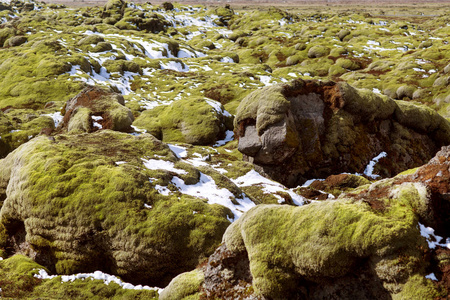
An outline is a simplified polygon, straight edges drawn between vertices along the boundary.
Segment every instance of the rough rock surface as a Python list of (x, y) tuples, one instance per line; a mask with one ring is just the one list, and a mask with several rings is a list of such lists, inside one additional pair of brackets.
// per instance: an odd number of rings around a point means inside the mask
[(195, 99), (183, 99), (175, 102), (169, 105), (160, 106), (153, 109), (144, 111), (136, 120), (133, 125), (145, 130), (165, 142), (180, 142), (189, 143), (195, 145), (209, 145), (213, 144), (218, 140), (223, 139), (227, 130), (232, 130), (232, 116), (224, 110), (222, 105), (218, 102), (199, 98)]
[(157, 159), (162, 164), (177, 163), (178, 159), (164, 143), (147, 134), (136, 136), (109, 130), (104, 130), (93, 133), (74, 135), (39, 136), (21, 146), (0, 162), (0, 199), (3, 203), (0, 213), (0, 245), (8, 254), (19, 253), (25, 254), (57, 274), (71, 274), (98, 270), (119, 276), (128, 282), (164, 286), (176, 275), (194, 268), (203, 259), (213, 252), (219, 243), (223, 233), (230, 223), (227, 218), (231, 213), (228, 208), (218, 205), (209, 205), (202, 199), (180, 194), (169, 196), (159, 194), (151, 181), (169, 180), (176, 175), (194, 184), (198, 182), (199, 172), (185, 164), (177, 164), (175, 171), (153, 170), (144, 167), (145, 159)]
[[(263, 299), (445, 299), (449, 283), (449, 251), (445, 244), (445, 239), (436, 246), (434, 237), (425, 238), (421, 232), (420, 226), (433, 227), (436, 235), (447, 237), (450, 235), (449, 193), (450, 187), (450, 147), (444, 147), (429, 163), (404, 175), (400, 175), (358, 188), (352, 192), (342, 194), (337, 200), (314, 203), (301, 207), (266, 205), (259, 205), (246, 213), (229, 227), (224, 235), (223, 244), (211, 257), (206, 267), (204, 288), (206, 292), (221, 290), (226, 281), (216, 279), (230, 273), (233, 279), (228, 287), (227, 297), (232, 299), (241, 295), (237, 289), (244, 282), (252, 285), (251, 296)], [(437, 283), (424, 277), (433, 272), (437, 278)], [(239, 268), (239, 274), (232, 271)], [(234, 258), (230, 264), (229, 257)], [(242, 267), (248, 263), (248, 268)]]
[(89, 86), (73, 98), (67, 102), (63, 110), (64, 119), (57, 130), (60, 131), (64, 130), (75, 133), (95, 131), (99, 129), (110, 129), (118, 131), (131, 131), (131, 125), (134, 120), (132, 112), (124, 106), (124, 99), (122, 95), (107, 90), (102, 88)]
[(382, 152), (386, 152), (387, 157), (379, 159), (374, 172), (386, 178), (404, 170), (419, 166), (427, 162), (442, 146), (450, 143), (450, 123), (432, 109), (402, 101), (395, 101), (385, 96), (378, 95), (366, 90), (358, 90), (345, 83), (295, 80), (290, 84), (267, 87), (252, 93), (245, 98), (238, 107), (235, 120), (235, 131), (239, 139), (239, 149), (244, 155), (244, 159), (253, 163), (259, 172), (288, 186), (296, 186), (310, 178), (325, 178), (332, 174), (349, 173), (363, 173), (368, 163)]

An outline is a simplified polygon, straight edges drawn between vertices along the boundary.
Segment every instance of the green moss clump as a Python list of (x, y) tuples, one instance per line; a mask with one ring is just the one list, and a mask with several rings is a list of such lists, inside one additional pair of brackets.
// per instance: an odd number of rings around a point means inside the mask
[(188, 297), (193, 300), (199, 297), (199, 292), (200, 288), (204, 281), (204, 273), (200, 270), (197, 269), (190, 272), (183, 273), (174, 278), (166, 288), (160, 293), (159, 298), (160, 300), (185, 299)]
[(33, 275), (37, 274), (40, 269), (45, 269), (44, 267), (38, 264), (29, 258), (22, 255), (15, 255), (6, 259), (0, 260), (0, 281), (1, 289), (0, 294), (2, 297), (18, 299), (24, 297), (29, 297), (34, 288), (42, 282), (38, 279), (33, 276)]
[(311, 58), (317, 58), (321, 57), (326, 56), (330, 53), (330, 49), (327, 47), (320, 45), (315, 45), (308, 50), (308, 57)]
[[(159, 193), (149, 178), (161, 178), (158, 172), (145, 168), (142, 159), (158, 159), (162, 156), (165, 160), (175, 162), (176, 158), (167, 146), (147, 133), (137, 137), (104, 129), (96, 133), (75, 135), (58, 135), (51, 139), (46, 136), (37, 137), (16, 150), (0, 162), (0, 191), (7, 190), (0, 217), (2, 231), (0, 245), (10, 244), (10, 236), (14, 234), (14, 224), (23, 224), (27, 235), (27, 241), (32, 249), (50, 258), (45, 265), (56, 274), (69, 274), (99, 270), (121, 276), (125, 281), (156, 286), (165, 286), (174, 276), (193, 268), (216, 248), (229, 222), (227, 218), (231, 211), (220, 205), (208, 205), (204, 200), (176, 193), (166, 196)], [(121, 161), (126, 163), (116, 164)]]
[(206, 145), (213, 144), (227, 129), (226, 124), (231, 122), (227, 122), (228, 117), (214, 109), (206, 100), (199, 98), (183, 99), (175, 102), (168, 106), (160, 106), (150, 110), (144, 111), (136, 120), (133, 125), (146, 130), (162, 140), (167, 141), (188, 143), (196, 145)]
[[(330, 279), (344, 276), (350, 272), (359, 258), (375, 257), (379, 262), (373, 270), (381, 280), (387, 283), (397, 282), (393, 286), (385, 285), (392, 295), (414, 276), (425, 272), (426, 263), (420, 257), (424, 254), (419, 250), (427, 246), (417, 227), (418, 218), (414, 211), (422, 209), (425, 203), (418, 201), (419, 193), (414, 185), (407, 185), (400, 188), (395, 200), (384, 198), (376, 199), (383, 204), (383, 210), (374, 210), (368, 203), (347, 199), (342, 195), (339, 200), (311, 204), (301, 207), (270, 205), (260, 205), (247, 212), (228, 228), (224, 236), (224, 241), (228, 249), (235, 252), (247, 250), (250, 262), (250, 268), (253, 278), (253, 285), (257, 294), (267, 297), (287, 297), (298, 290), (298, 282), (309, 280), (319, 283)], [(380, 266), (394, 256), (400, 258), (404, 255), (403, 263), (400, 259), (396, 263), (401, 272), (387, 272)], [(416, 283), (418, 288), (424, 287), (423, 283)]]
[(371, 121), (378, 118), (382, 119), (386, 119), (393, 114), (396, 108), (396, 103), (391, 99), (385, 96), (375, 94), (371, 91), (362, 89), (356, 89), (349, 85), (345, 83), (338, 83), (339, 89), (343, 96), (346, 100), (345, 104), (344, 109), (355, 115), (360, 115), (364, 120)]
[(258, 134), (261, 135), (264, 130), (269, 126), (282, 120), (286, 111), (290, 108), (290, 102), (282, 95), (282, 88), (279, 84), (274, 86), (265, 87), (250, 94), (242, 100), (237, 110), (234, 122), (236, 128), (240, 122), (244, 121), (247, 119), (251, 119), (256, 121), (256, 126)]

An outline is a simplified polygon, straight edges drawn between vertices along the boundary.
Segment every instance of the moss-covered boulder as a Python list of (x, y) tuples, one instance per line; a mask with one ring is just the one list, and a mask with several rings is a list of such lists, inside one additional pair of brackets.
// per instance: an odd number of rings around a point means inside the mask
[(124, 99), (121, 95), (103, 88), (95, 87), (88, 87), (67, 102), (62, 112), (64, 116), (63, 120), (58, 128), (58, 131), (66, 131), (72, 133), (90, 132), (102, 129), (110, 129), (118, 131), (131, 131), (131, 125), (134, 120), (132, 112), (124, 106)]
[(325, 56), (329, 54), (330, 53), (330, 49), (328, 47), (320, 45), (315, 45), (308, 50), (308, 57), (311, 58), (317, 58)]
[[(192, 269), (216, 248), (229, 222), (230, 210), (220, 205), (208, 205), (205, 200), (176, 192), (173, 185), (173, 193), (160, 192), (160, 185), (176, 176), (180, 180), (185, 179), (186, 184), (196, 184), (199, 180), (199, 172), (190, 165), (179, 163), (173, 167), (178, 160), (169, 147), (148, 134), (136, 136), (109, 130), (105, 130), (94, 133), (75, 135), (40, 136), (21, 146), (0, 162), (0, 199), (4, 199), (0, 213), (0, 248), (7, 249), (7, 255), (20, 251), (57, 274), (69, 274), (99, 270), (119, 276), (125, 281), (153, 286), (165, 286), (176, 275)], [(156, 161), (156, 168), (151, 164)]]
[(114, 299), (157, 299), (157, 292), (152, 289), (125, 289), (120, 285), (115, 282), (108, 283), (100, 279), (87, 278), (82, 275), (79, 278), (70, 280), (63, 280), (60, 276), (43, 280), (40, 275), (41, 272), (48, 273), (48, 270), (31, 259), (23, 255), (18, 254), (6, 259), (0, 260), (0, 266), (1, 288), (0, 295), (5, 298), (18, 299), (42, 298), (53, 299), (62, 299), (66, 298), (87, 299), (103, 298)]
[(345, 83), (307, 81), (297, 80), (289, 84), (271, 86), (255, 91), (243, 99), (237, 110), (235, 121), (235, 132), (239, 139), (239, 149), (244, 155), (244, 159), (254, 163), (258, 171), (288, 186), (295, 186), (311, 178), (325, 178), (332, 174), (348, 173), (364, 173), (370, 161), (382, 152), (386, 152), (387, 158), (380, 159), (375, 168), (375, 173), (385, 177), (394, 175), (404, 170), (424, 164), (437, 152), (440, 147), (450, 142), (450, 123), (429, 108), (408, 103), (395, 101), (367, 90), (358, 90)]
[(144, 129), (158, 138), (166, 142), (179, 142), (188, 143), (196, 145), (210, 145), (223, 138), (226, 131), (232, 129), (232, 116), (224, 110), (222, 106), (219, 102), (203, 98), (181, 99), (167, 106), (160, 106), (150, 110), (144, 111), (136, 120), (133, 125), (139, 128)]
[(418, 297), (425, 299), (445, 298), (448, 294), (448, 244), (439, 236), (449, 236), (450, 220), (448, 194), (450, 187), (449, 183), (450, 147), (444, 147), (428, 164), (394, 178), (382, 180), (370, 185), (364, 185), (350, 192), (341, 194), (337, 200), (312, 203), (302, 207), (271, 205), (260, 205), (247, 212), (226, 230), (223, 240), (224, 244), (211, 256), (204, 270), (205, 278), (203, 289), (206, 295), (225, 295), (230, 298), (249, 297), (279, 299), (330, 299), (336, 297), (340, 299), (410, 299)]
[(159, 300), (166, 300), (183, 299), (187, 300), (189, 299), (193, 300), (195, 299), (199, 299), (200, 293), (200, 288), (204, 281), (204, 273), (200, 270), (194, 270), (194, 271), (183, 273), (174, 278), (166, 288), (161, 292), (159, 296)]

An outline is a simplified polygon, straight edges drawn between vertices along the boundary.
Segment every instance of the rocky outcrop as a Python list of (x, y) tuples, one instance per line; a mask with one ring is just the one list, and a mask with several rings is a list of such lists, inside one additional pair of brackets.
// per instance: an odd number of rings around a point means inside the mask
[(385, 177), (392, 176), (404, 170), (419, 166), (425, 163), (444, 145), (450, 144), (450, 123), (430, 108), (403, 101), (395, 101), (385, 96), (375, 94), (367, 90), (358, 90), (343, 82), (326, 82), (295, 80), (290, 84), (267, 87), (252, 93), (245, 98), (238, 107), (235, 120), (235, 132), (239, 139), (239, 149), (244, 155), (244, 159), (253, 163), (259, 172), (288, 186), (296, 186), (311, 178), (325, 178), (332, 174), (348, 173), (363, 173), (368, 163), (382, 152), (386, 152), (387, 156), (379, 160), (375, 168), (375, 173)]
[[(229, 209), (219, 205), (209, 205), (202, 199), (179, 193), (159, 193), (157, 187), (164, 181), (170, 181), (175, 175), (191, 185), (199, 182), (199, 171), (189, 165), (181, 163), (166, 145), (149, 134), (136, 136), (109, 130), (102, 130), (94, 133), (74, 135), (38, 136), (20, 147), (0, 161), (0, 248), (5, 250), (8, 256), (17, 253), (25, 254), (54, 273), (61, 274), (71, 274), (98, 270), (121, 277), (128, 282), (164, 287), (176, 275), (195, 268), (201, 260), (211, 254), (218, 245), (226, 228), (230, 223), (226, 217), (233, 216)], [(161, 169), (147, 168), (146, 162), (159, 164)], [(164, 165), (175, 165), (170, 171), (164, 170)]]
[[(449, 287), (449, 251), (444, 240), (432, 235), (450, 236), (450, 202), (448, 197), (450, 188), (450, 147), (445, 147), (426, 165), (393, 178), (362, 186), (351, 192), (342, 194), (337, 200), (312, 203), (301, 207), (270, 205), (260, 205), (250, 210), (228, 228), (224, 235), (223, 243), (210, 258), (205, 269), (205, 281), (203, 288), (208, 297), (215, 291), (221, 291), (225, 283), (224, 276), (232, 277), (225, 299), (235, 299), (241, 295), (241, 287), (248, 284), (246, 297), (257, 299), (428, 299), (445, 298)], [(436, 275), (437, 281), (424, 278), (429, 273)]]
[(134, 120), (132, 112), (124, 106), (124, 99), (122, 95), (102, 88), (89, 86), (67, 102), (62, 112), (64, 116), (63, 120), (57, 130), (75, 133), (86, 132), (92, 132), (101, 129), (110, 129), (118, 131), (131, 131), (131, 125)]
[(196, 145), (213, 145), (216, 141), (224, 138), (227, 130), (232, 130), (232, 117), (223, 107), (219, 102), (213, 100), (198, 98), (188, 98), (176, 101), (169, 105), (160, 106), (143, 112), (136, 120), (133, 125), (145, 130), (165, 142), (179, 142), (188, 143)]

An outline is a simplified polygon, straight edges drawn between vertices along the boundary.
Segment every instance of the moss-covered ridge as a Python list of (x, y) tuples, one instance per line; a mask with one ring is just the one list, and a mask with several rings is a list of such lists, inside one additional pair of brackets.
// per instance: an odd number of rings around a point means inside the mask
[(137, 127), (146, 130), (153, 135), (165, 142), (178, 142), (187, 143), (195, 145), (212, 145), (218, 140), (224, 139), (226, 130), (232, 130), (232, 116), (224, 110), (223, 106), (218, 102), (210, 99), (195, 98), (191, 99), (185, 99), (179, 100), (168, 106), (160, 106), (151, 110), (145, 110), (133, 124)]
[(385, 150), (389, 159), (380, 160), (377, 166), (376, 174), (386, 177), (392, 176), (406, 169), (422, 165), (434, 155), (440, 147), (450, 143), (450, 123), (436, 112), (425, 106), (416, 105), (405, 101), (396, 101), (364, 89), (357, 89), (346, 83), (325, 82), (297, 79), (288, 84), (281, 84), (263, 88), (250, 94), (242, 100), (237, 110), (234, 123), (236, 134), (239, 138), (239, 150), (258, 167), (259, 171), (289, 186), (295, 186), (310, 178), (325, 178), (332, 174), (338, 174), (343, 172), (356, 173), (363, 173), (371, 160)]
[[(165, 285), (174, 276), (197, 265), (201, 259), (213, 251), (229, 223), (227, 217), (231, 212), (222, 206), (206, 204), (204, 200), (177, 193), (170, 196), (161, 195), (149, 178), (162, 179), (173, 176), (170, 171), (146, 169), (142, 159), (159, 159), (162, 155), (168, 161), (174, 163), (177, 159), (166, 145), (146, 134), (137, 137), (106, 130), (97, 133), (65, 136), (60, 134), (52, 138), (42, 136), (34, 139), (21, 147), (1, 161), (2, 168), (0, 178), (3, 203), (0, 216), (1, 224), (1, 245), (10, 253), (19, 251), (31, 256), (57, 274), (68, 274), (99, 270), (120, 276), (130, 282), (148, 283), (152, 286)], [(191, 177), (194, 183), (198, 175), (192, 167), (180, 165), (177, 169), (183, 179)]]
[[(284, 207), (269, 205), (261, 205), (249, 211), (228, 228), (224, 236), (224, 241), (228, 249), (234, 252), (247, 251), (249, 258), (254, 287), (257, 294), (277, 299), (281, 297), (307, 296), (301, 288), (302, 284), (310, 287), (309, 294), (310, 299), (320, 299), (321, 292), (313, 286), (325, 284), (333, 286), (331, 279), (336, 278), (335, 288), (339, 289), (339, 278), (346, 278), (348, 285), (358, 285), (358, 280), (350, 275), (355, 268), (366, 269), (365, 274), (374, 278), (367, 293), (384, 298), (386, 293), (400, 299), (416, 290), (427, 290), (427, 299), (432, 299), (439, 294), (429, 282), (414, 281), (416, 275), (424, 276), (428, 262), (421, 259), (426, 252), (426, 242), (420, 235), (417, 224), (418, 218), (414, 211), (424, 209), (426, 197), (421, 191), (422, 187), (411, 184), (392, 189), (398, 192), (395, 196), (377, 199), (379, 207), (372, 206), (371, 202), (359, 201), (341, 196), (339, 200), (312, 204), (302, 207)], [(361, 296), (364, 292), (353, 291), (347, 296)], [(378, 287), (375, 281), (382, 281)], [(415, 283), (409, 285), (409, 280)], [(377, 188), (382, 188), (380, 183)]]
[(45, 271), (44, 267), (38, 264), (29, 258), (19, 254), (0, 261), (0, 274), (2, 279), (0, 279), (1, 289), (0, 294), (3, 298), (24, 299), (36, 298), (61, 299), (67, 298), (88, 299), (157, 299), (157, 292), (153, 290), (144, 290), (124, 289), (118, 284), (114, 282), (106, 284), (101, 280), (86, 280), (78, 279), (65, 283), (61, 282), (61, 277), (57, 277), (49, 280), (43, 280), (39, 278), (39, 271)]

